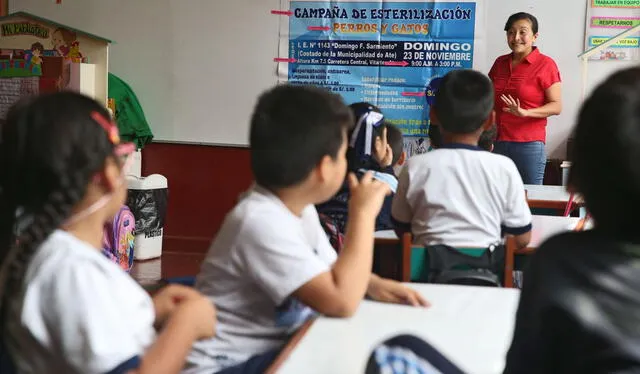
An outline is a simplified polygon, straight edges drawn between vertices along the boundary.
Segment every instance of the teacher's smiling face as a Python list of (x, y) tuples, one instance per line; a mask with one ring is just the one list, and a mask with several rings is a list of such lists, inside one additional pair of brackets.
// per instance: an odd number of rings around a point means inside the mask
[(507, 41), (511, 50), (516, 54), (526, 55), (532, 51), (533, 45), (537, 38), (537, 30), (533, 30), (532, 23), (529, 19), (521, 19), (512, 23), (511, 27), (507, 31)]

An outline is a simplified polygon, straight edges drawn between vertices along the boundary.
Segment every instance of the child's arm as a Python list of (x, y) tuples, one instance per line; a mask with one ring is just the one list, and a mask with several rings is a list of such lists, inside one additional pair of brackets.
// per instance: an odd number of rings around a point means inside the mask
[(423, 306), (425, 307), (430, 305), (422, 296), (421, 294), (413, 289), (406, 286), (399, 282), (394, 280), (382, 278), (372, 273), (368, 288), (367, 295), (374, 300), (384, 302), (417, 306)]
[(413, 215), (412, 208), (407, 199), (407, 192), (410, 184), (408, 170), (408, 164), (402, 170), (398, 179), (398, 183), (397, 190), (392, 200), (391, 219), (394, 225), (394, 230), (397, 236), (400, 238), (406, 233), (411, 231), (411, 222)]
[(527, 247), (531, 240), (531, 229), (529, 229), (529, 231), (519, 235), (513, 235), (515, 239), (516, 245), (518, 249), (522, 249)]
[(168, 320), (164, 328), (154, 343), (145, 354), (138, 369), (129, 371), (129, 374), (150, 374), (179, 373), (184, 365), (186, 357), (196, 340), (211, 337), (215, 329), (215, 309), (210, 301), (200, 296), (188, 300), (179, 305)]
[(176, 284), (171, 284), (162, 288), (153, 296), (153, 300), (156, 317), (154, 326), (159, 330), (178, 307), (182, 302), (196, 298), (201, 297), (201, 294), (192, 287), (189, 287)]
[(154, 334), (152, 326), (157, 318), (155, 308), (148, 296), (124, 273), (109, 273), (98, 263), (90, 261), (69, 261), (60, 266), (59, 272), (41, 287), (44, 300), (38, 305), (30, 305), (40, 312), (25, 322), (34, 335), (47, 337), (47, 341), (55, 342), (55, 350), (76, 373), (176, 373), (180, 371), (189, 350), (195, 340), (213, 336), (216, 321), (215, 308), (211, 301), (199, 295), (176, 301), (176, 306), (154, 344), (148, 345)]
[(510, 161), (507, 173), (507, 184), (508, 182), (506, 201), (502, 224), (502, 230), (504, 234), (514, 236), (518, 249), (525, 248), (529, 243), (531, 239), (532, 219), (530, 208), (529, 208), (523, 183), (518, 171), (514, 164)]
[(390, 192), (386, 184), (372, 179), (371, 173), (366, 173), (359, 183), (354, 174), (349, 175), (349, 180), (351, 191), (349, 215), (344, 248), (330, 271), (319, 274), (293, 292), (293, 296), (305, 304), (324, 315), (338, 317), (346, 317), (352, 315), (365, 295), (371, 274), (375, 220), (385, 196)]

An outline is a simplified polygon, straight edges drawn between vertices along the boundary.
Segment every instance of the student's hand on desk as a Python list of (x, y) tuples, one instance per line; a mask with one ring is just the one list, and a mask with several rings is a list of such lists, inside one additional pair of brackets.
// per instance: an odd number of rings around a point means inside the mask
[(393, 280), (385, 279), (376, 276), (372, 276), (367, 293), (368, 296), (377, 301), (391, 303), (426, 307), (430, 305), (418, 292), (406, 286), (399, 282)]
[(162, 326), (165, 322), (182, 302), (202, 297), (201, 294), (191, 287), (188, 287), (180, 285), (168, 285), (156, 293), (153, 298), (154, 307), (156, 312), (156, 327)]

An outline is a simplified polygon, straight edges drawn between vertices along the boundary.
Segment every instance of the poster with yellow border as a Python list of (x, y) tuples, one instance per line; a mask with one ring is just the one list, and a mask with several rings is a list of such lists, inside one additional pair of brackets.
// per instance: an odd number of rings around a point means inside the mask
[[(603, 43), (610, 38), (622, 32), (626, 29), (636, 26), (640, 24), (640, 0), (588, 0), (588, 6), (585, 39), (585, 49), (589, 49)], [(640, 57), (640, 33), (627, 36), (611, 46), (593, 55), (590, 59), (595, 60), (638, 60)]]

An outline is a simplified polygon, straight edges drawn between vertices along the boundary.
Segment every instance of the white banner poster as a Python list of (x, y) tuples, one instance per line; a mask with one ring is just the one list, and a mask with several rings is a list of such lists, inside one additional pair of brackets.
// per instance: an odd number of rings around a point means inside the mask
[[(640, 24), (640, 0), (588, 0), (589, 4), (587, 11), (585, 49), (589, 49), (601, 44), (610, 38), (630, 28)], [(640, 33), (625, 37), (618, 42), (591, 56), (590, 59), (595, 60), (636, 60), (640, 58)]]
[(440, 78), (452, 69), (475, 68), (478, 61), (484, 61), (484, 45), (482, 0), (448, 1), (433, 0), (337, 1), (281, 0), (281, 14), (289, 16), (287, 21), (282, 23), (280, 32), (279, 75), (281, 80), (294, 84), (311, 84), (325, 87), (340, 94), (348, 104), (365, 101), (377, 106), (383, 111), (387, 120), (401, 129), (405, 136), (405, 149), (410, 154), (424, 153), (428, 148), (429, 109)]

